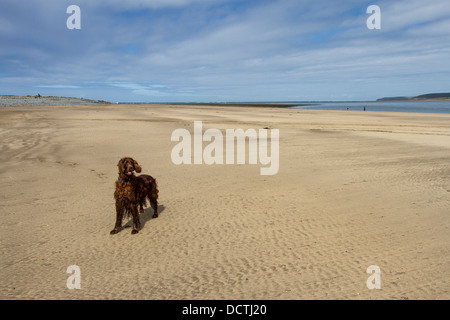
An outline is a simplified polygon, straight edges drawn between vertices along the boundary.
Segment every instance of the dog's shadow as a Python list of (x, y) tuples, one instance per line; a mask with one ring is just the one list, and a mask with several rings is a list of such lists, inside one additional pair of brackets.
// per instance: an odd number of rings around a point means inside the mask
[[(141, 230), (142, 230), (147, 222), (153, 219), (154, 210), (150, 207), (147, 208), (143, 210), (145, 211), (141, 214), (140, 213)], [(123, 228), (127, 228), (132, 227), (133, 224), (133, 220), (131, 218), (123, 227)], [(160, 216), (163, 211), (164, 211), (165, 207), (164, 205), (158, 205), (158, 215)]]

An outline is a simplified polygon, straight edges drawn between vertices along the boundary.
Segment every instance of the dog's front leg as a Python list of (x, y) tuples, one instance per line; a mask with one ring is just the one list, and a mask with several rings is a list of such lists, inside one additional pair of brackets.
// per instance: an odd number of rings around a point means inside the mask
[(131, 233), (134, 234), (138, 233), (140, 229), (141, 224), (140, 223), (140, 218), (138, 209), (137, 205), (132, 205), (131, 207), (132, 211), (133, 223), (133, 229)]
[(118, 233), (121, 229), (122, 227), (122, 223), (124, 212), (124, 208), (121, 202), (117, 201), (116, 202), (116, 221), (114, 229), (110, 232), (110, 234), (114, 234)]

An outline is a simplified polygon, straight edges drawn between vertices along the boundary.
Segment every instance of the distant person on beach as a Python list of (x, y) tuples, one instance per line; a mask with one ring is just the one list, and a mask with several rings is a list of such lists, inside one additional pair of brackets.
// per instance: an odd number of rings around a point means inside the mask
[(349, 108), (349, 107), (346, 108), (348, 112)]
[(364, 111), (366, 111), (366, 107), (364, 107)]

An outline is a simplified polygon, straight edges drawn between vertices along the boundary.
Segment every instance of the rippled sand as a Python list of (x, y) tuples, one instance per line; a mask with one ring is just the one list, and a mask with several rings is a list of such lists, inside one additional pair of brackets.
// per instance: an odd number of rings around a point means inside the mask
[[(323, 111), (244, 107), (144, 105), (96, 105), (90, 106), (0, 107), (0, 139), (1, 143), (0, 190), (0, 299), (449, 299), (450, 200), (450, 115)], [(277, 176), (260, 176), (261, 165), (173, 165), (170, 153), (175, 144), (170, 138), (174, 129), (185, 128), (192, 132), (194, 121), (203, 121), (203, 129), (268, 128), (280, 130), (280, 166)], [(118, 159), (130, 155), (140, 163), (145, 174), (150, 174), (158, 180), (160, 192), (160, 218), (151, 220), (152, 210), (148, 207), (141, 217), (143, 227), (139, 234), (131, 236), (131, 228), (126, 228), (116, 235), (108, 234), (114, 225), (115, 209), (113, 196)], [(366, 271), (370, 265), (379, 265), (381, 272), (381, 290), (368, 290), (366, 283), (369, 276)], [(69, 290), (66, 285), (69, 265), (79, 265), (81, 273), (81, 290)]]

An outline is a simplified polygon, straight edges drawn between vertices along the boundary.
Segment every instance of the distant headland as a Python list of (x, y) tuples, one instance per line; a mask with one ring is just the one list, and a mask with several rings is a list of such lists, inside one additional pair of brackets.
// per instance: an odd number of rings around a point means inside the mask
[(445, 101), (450, 100), (450, 93), (432, 93), (428, 94), (425, 94), (417, 96), (410, 97), (406, 96), (392, 97), (386, 97), (375, 100), (378, 101)]

